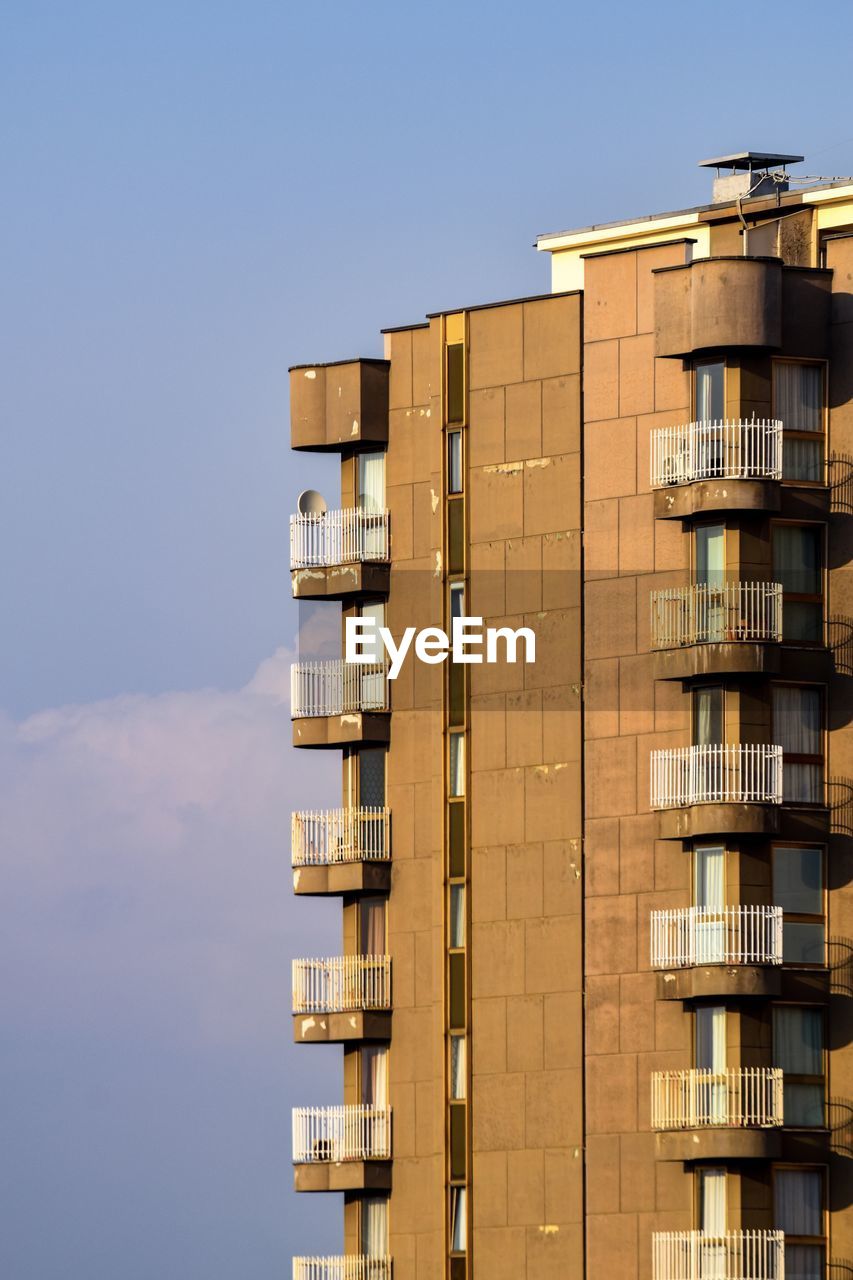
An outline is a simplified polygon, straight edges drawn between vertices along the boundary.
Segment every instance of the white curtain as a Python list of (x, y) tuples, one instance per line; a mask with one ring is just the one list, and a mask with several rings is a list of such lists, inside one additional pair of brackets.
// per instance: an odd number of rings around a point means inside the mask
[(363, 898), (359, 904), (360, 920), (360, 954), (365, 955), (384, 955), (386, 951), (386, 903), (384, 898)]
[[(773, 397), (775, 417), (782, 421), (783, 427), (791, 430), (821, 432), (823, 428), (823, 371), (821, 366), (789, 362), (773, 362)], [(786, 440), (785, 451), (789, 447)]]
[(703, 1234), (713, 1236), (723, 1236), (727, 1230), (726, 1170), (721, 1168), (699, 1170), (700, 1188), (700, 1226)]
[(725, 367), (723, 363), (716, 362), (696, 365), (695, 373), (696, 420), (700, 422), (721, 421), (725, 416), (725, 397), (724, 393)]
[(786, 592), (817, 595), (821, 593), (821, 536), (819, 531), (812, 527), (791, 525), (778, 525), (773, 527), (772, 540), (772, 554), (775, 579), (781, 582)]
[(818, 1076), (823, 1074), (823, 1021), (821, 1010), (802, 1006), (779, 1006), (773, 1009), (774, 1064), (778, 1067), (793, 1074)]
[(387, 1257), (388, 1251), (388, 1197), (368, 1197), (362, 1200), (361, 1237), (361, 1252), (371, 1258)]
[(697, 583), (718, 586), (723, 584), (725, 573), (725, 527), (721, 525), (697, 527), (695, 533), (696, 577)]
[[(776, 686), (773, 690), (773, 741), (782, 746), (784, 754), (822, 755), (822, 734), (821, 695), (817, 689), (793, 686)], [(786, 762), (784, 766), (783, 790), (785, 802), (820, 803), (822, 796), (822, 766), (817, 763), (804, 763)]]
[(385, 511), (385, 452), (368, 452), (358, 455), (357, 461), (358, 483), (358, 507), (365, 511), (375, 513)]
[(726, 1011), (724, 1006), (699, 1006), (696, 1011), (695, 1022), (695, 1067), (702, 1069), (709, 1069), (716, 1073), (722, 1073), (726, 1068)]
[(464, 1035), (452, 1034), (450, 1038), (450, 1095), (452, 1099), (457, 1100), (465, 1099), (467, 1091), (466, 1050), (466, 1040)]
[(449, 794), (453, 797), (465, 795), (465, 740), (463, 732), (449, 734)]
[(362, 1073), (361, 1088), (363, 1105), (381, 1108), (388, 1106), (388, 1056), (386, 1047), (374, 1045), (363, 1046), (361, 1059)]
[(694, 852), (695, 862), (695, 905), (700, 908), (711, 910), (722, 910), (725, 905), (725, 849), (719, 846), (696, 847)]
[(694, 745), (721, 745), (723, 740), (724, 696), (723, 689), (719, 687), (695, 689), (693, 700), (694, 722)]

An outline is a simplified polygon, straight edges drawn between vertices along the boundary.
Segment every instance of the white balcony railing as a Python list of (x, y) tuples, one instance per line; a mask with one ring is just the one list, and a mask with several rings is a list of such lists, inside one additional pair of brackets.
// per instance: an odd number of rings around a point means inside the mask
[(391, 1109), (362, 1105), (340, 1106), (293, 1108), (293, 1163), (333, 1163), (379, 1159), (389, 1159), (391, 1154)]
[(768, 1128), (781, 1126), (783, 1122), (783, 1072), (776, 1068), (749, 1068), (731, 1069), (719, 1072), (699, 1068), (681, 1071), (660, 1071), (652, 1074), (651, 1091), (651, 1125), (654, 1130), (678, 1130), (705, 1127)]
[(373, 711), (381, 712), (389, 709), (389, 694), (386, 663), (358, 664), (335, 660), (297, 662), (291, 666), (291, 718), (332, 716)]
[(777, 642), (782, 637), (782, 584), (766, 582), (733, 582), (718, 585), (698, 584), (659, 590), (651, 592), (651, 622), (652, 646), (658, 650), (704, 643), (745, 642)]
[(695, 907), (683, 909), (656, 910), (651, 913), (651, 963), (653, 968), (678, 968), (711, 965), (777, 965), (782, 963), (783, 911), (778, 906), (737, 906), (718, 910)]
[(390, 810), (386, 807), (364, 806), (322, 811), (299, 811), (292, 814), (291, 848), (293, 867), (321, 865), (377, 860), (388, 860), (390, 856)]
[(754, 420), (722, 420), (659, 428), (651, 432), (651, 486), (655, 488), (713, 479), (782, 479), (782, 424), (779, 420)]
[(364, 1255), (324, 1256), (293, 1257), (292, 1280), (391, 1280), (392, 1274), (391, 1257), (371, 1257)]
[(720, 1236), (707, 1235), (698, 1231), (653, 1233), (653, 1280), (784, 1280), (784, 1233), (780, 1231), (732, 1231)]
[(650, 785), (651, 808), (664, 809), (706, 803), (781, 803), (783, 795), (783, 759), (781, 746), (760, 744), (737, 744), (716, 746), (697, 746), (659, 750), (651, 752)]
[(391, 1005), (390, 956), (378, 955), (351, 955), (317, 959), (297, 959), (292, 962), (293, 1013), (326, 1013), (389, 1009)]
[(357, 507), (317, 514), (295, 514), (290, 516), (290, 548), (292, 569), (331, 566), (364, 562), (384, 562), (389, 560), (389, 511), (368, 512)]

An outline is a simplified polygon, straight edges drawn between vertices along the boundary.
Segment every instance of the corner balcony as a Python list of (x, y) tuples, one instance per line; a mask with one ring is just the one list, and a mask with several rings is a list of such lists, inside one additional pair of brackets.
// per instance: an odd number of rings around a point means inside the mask
[(700, 583), (651, 591), (651, 644), (656, 653), (654, 679), (686, 679), (698, 676), (729, 674), (777, 673), (779, 669), (778, 645), (782, 639), (782, 584), (770, 582), (731, 582), (715, 585)]
[(384, 663), (356, 664), (335, 660), (297, 662), (291, 666), (291, 718), (293, 722), (293, 745), (300, 747), (333, 747), (386, 744), (389, 740), (389, 717), (390, 703), (387, 667)]
[(777, 419), (703, 421), (656, 429), (651, 432), (651, 486), (655, 491), (655, 517), (683, 519), (695, 514), (733, 510), (760, 511), (778, 511), (781, 505), (782, 453), (782, 423)]
[(745, 834), (773, 834), (779, 830), (779, 810), (783, 797), (783, 756), (781, 746), (760, 744), (735, 744), (731, 745), (701, 745), (652, 751), (650, 766), (650, 800), (652, 809), (660, 811), (658, 831), (659, 838), (687, 839), (695, 836), (731, 832)]
[(697, 1231), (653, 1233), (653, 1280), (784, 1280), (784, 1232), (759, 1230), (755, 1231), (735, 1231), (716, 1236)]
[(310, 895), (389, 892), (390, 888), (390, 810), (386, 807), (361, 806), (322, 811), (299, 811), (292, 814), (291, 843), (294, 893)]
[(651, 915), (651, 966), (658, 971), (658, 998), (684, 1000), (706, 997), (775, 996), (781, 991), (779, 968), (782, 963), (783, 911), (777, 906), (738, 906), (715, 910), (696, 907), (653, 911)]
[(390, 1189), (391, 1131), (391, 1109), (362, 1105), (342, 1106), (295, 1108), (293, 1112), (293, 1161), (295, 1168), (294, 1186), (297, 1191), (382, 1191)]
[(392, 1262), (390, 1257), (372, 1257), (364, 1255), (322, 1256), (295, 1257), (293, 1261), (292, 1280), (392, 1280)]
[(387, 510), (371, 512), (357, 507), (321, 513), (299, 513), (290, 516), (290, 562), (293, 597), (299, 599), (318, 598), (337, 599), (364, 594), (387, 594), (389, 587), (389, 563), (390, 557), (389, 514)]
[(292, 966), (293, 992), (294, 1038), (297, 1043), (339, 1043), (362, 1040), (389, 1039), (391, 1029), (391, 958), (383, 955), (351, 955), (317, 959), (295, 959)]
[(657, 1156), (664, 1160), (690, 1160), (756, 1158), (775, 1158), (781, 1150), (779, 1131), (783, 1123), (783, 1074), (778, 1068), (738, 1068), (718, 1071), (697, 1069), (654, 1072), (651, 1083), (651, 1128), (657, 1132)]

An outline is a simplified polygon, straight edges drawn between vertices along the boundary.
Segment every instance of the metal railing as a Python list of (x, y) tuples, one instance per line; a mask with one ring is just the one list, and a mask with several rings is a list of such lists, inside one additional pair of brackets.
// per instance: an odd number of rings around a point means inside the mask
[(696, 1068), (682, 1071), (660, 1071), (652, 1074), (651, 1089), (651, 1127), (658, 1131), (692, 1129), (702, 1127), (771, 1128), (783, 1125), (783, 1074), (779, 1068), (735, 1068), (719, 1072), (709, 1069)]
[(385, 711), (389, 709), (389, 684), (387, 676), (387, 665), (383, 662), (361, 664), (347, 663), (340, 659), (316, 661), (301, 661), (291, 665), (291, 718), (332, 716), (371, 711)]
[(328, 1107), (306, 1107), (293, 1109), (293, 1163), (334, 1163), (377, 1159), (388, 1160), (391, 1154), (391, 1109), (364, 1105), (340, 1105)]
[(389, 514), (387, 510), (371, 512), (356, 507), (318, 514), (295, 514), (290, 516), (290, 556), (292, 569), (331, 566), (370, 561), (389, 561)]
[(709, 1235), (699, 1231), (667, 1232), (653, 1232), (653, 1280), (784, 1280), (784, 1233), (780, 1231), (755, 1230), (729, 1232), (720, 1236)]
[(291, 823), (292, 866), (296, 867), (378, 860), (388, 860), (390, 856), (390, 810), (386, 807), (361, 806), (321, 811), (297, 811), (292, 814)]
[(782, 963), (783, 917), (782, 907), (773, 906), (737, 906), (719, 909), (698, 908), (656, 910), (651, 913), (651, 964), (653, 968), (672, 968), (708, 965), (777, 965)]
[(781, 746), (760, 744), (736, 744), (715, 746), (696, 746), (658, 750), (651, 752), (650, 787), (651, 808), (662, 809), (707, 803), (781, 803), (783, 795), (783, 755)]
[(348, 955), (314, 959), (295, 959), (292, 963), (293, 1013), (326, 1013), (389, 1009), (391, 1005), (391, 966), (390, 955)]
[(392, 1262), (390, 1257), (372, 1257), (364, 1255), (345, 1255), (341, 1256), (306, 1256), (293, 1258), (292, 1280), (391, 1280), (392, 1272)]
[(782, 423), (778, 420), (754, 419), (750, 420), (716, 420), (654, 429), (651, 434), (651, 487), (657, 488), (711, 479), (737, 479), (760, 478), (780, 480), (782, 476)]
[(718, 585), (702, 584), (661, 589), (651, 592), (651, 631), (653, 649), (666, 649), (702, 643), (745, 642), (776, 642), (782, 638), (783, 589), (781, 584), (769, 582), (732, 582)]

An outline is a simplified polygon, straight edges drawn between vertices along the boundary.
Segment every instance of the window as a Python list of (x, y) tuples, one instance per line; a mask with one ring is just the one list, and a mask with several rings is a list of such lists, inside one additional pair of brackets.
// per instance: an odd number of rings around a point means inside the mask
[(447, 345), (446, 350), (447, 410), (447, 423), (452, 424), (464, 422), (465, 397), (464, 392), (464, 343), (453, 343)]
[(694, 366), (694, 404), (695, 421), (703, 423), (724, 421), (725, 415), (725, 362), (702, 362)]
[(692, 707), (693, 717), (693, 745), (714, 746), (723, 744), (724, 722), (724, 691), (721, 685), (696, 688), (693, 693)]
[(383, 1258), (388, 1256), (388, 1196), (370, 1196), (362, 1199), (361, 1204), (361, 1254), (371, 1258)]
[(722, 586), (725, 578), (725, 525), (699, 525), (695, 530), (694, 554), (695, 560), (695, 579), (698, 585)]
[(777, 525), (772, 529), (772, 550), (774, 579), (783, 585), (783, 639), (821, 644), (823, 637), (823, 527), (812, 525)]
[(364, 807), (385, 807), (385, 776), (386, 754), (385, 748), (364, 748), (357, 753), (358, 781), (358, 804)]
[(782, 1069), (784, 1090), (784, 1119), (786, 1125), (798, 1127), (824, 1127), (824, 1088), (823, 1015), (821, 1009), (807, 1006), (776, 1006), (773, 1010), (773, 1064)]
[(785, 1280), (823, 1280), (825, 1273), (824, 1177), (822, 1170), (808, 1169), (784, 1169), (776, 1168), (773, 1175), (775, 1228), (785, 1232)]
[(696, 959), (699, 964), (724, 963), (726, 954), (725, 887), (725, 849), (718, 846), (701, 846), (694, 849), (694, 905), (700, 912), (694, 923)]
[(726, 1122), (727, 1110), (727, 1084), (725, 1075), (727, 1058), (726, 1031), (726, 1009), (722, 1006), (700, 1006), (696, 1008), (694, 1024), (694, 1064), (696, 1069), (708, 1073), (708, 1077), (703, 1083), (700, 1092), (700, 1106), (709, 1123), (722, 1124)]
[(462, 434), (460, 430), (452, 430), (447, 432), (447, 488), (448, 494), (459, 494), (463, 492), (462, 449)]
[(783, 909), (783, 961), (788, 964), (806, 964), (823, 965), (825, 961), (824, 850), (819, 847), (795, 847), (775, 846), (772, 851), (773, 903)]
[(462, 797), (465, 793), (465, 738), (463, 732), (450, 732), (449, 737), (449, 796), (454, 797)]
[(450, 884), (450, 909), (449, 946), (454, 949), (459, 949), (465, 947), (465, 886), (461, 884)]
[(467, 1248), (467, 1192), (465, 1187), (450, 1187), (450, 1241), (451, 1252), (458, 1253), (465, 1253)]
[(783, 423), (783, 479), (820, 484), (823, 480), (824, 422), (824, 371), (822, 365), (788, 361), (773, 361), (773, 414)]
[(358, 903), (359, 921), (359, 942), (361, 955), (386, 955), (386, 902), (384, 898), (374, 897), (364, 897)]
[(372, 1045), (364, 1045), (361, 1049), (361, 1105), (384, 1109), (388, 1104), (388, 1052), (386, 1046)]
[(455, 619), (460, 618), (464, 616), (464, 583), (460, 582), (454, 582), (450, 584), (449, 591), (450, 614), (451, 622)]
[(784, 763), (783, 784), (783, 799), (787, 803), (823, 804), (823, 761), (822, 696), (819, 689), (806, 686), (780, 686), (773, 687), (773, 741), (782, 746)]
[(360, 509), (367, 512), (379, 513), (385, 511), (385, 452), (372, 451), (357, 455), (357, 504)]
[(464, 1035), (452, 1033), (449, 1038), (450, 1070), (450, 1099), (455, 1100), (465, 1100), (467, 1092), (467, 1074), (466, 1061), (467, 1057), (466, 1040)]
[[(722, 1237), (727, 1232), (727, 1219), (726, 1172), (725, 1168), (701, 1168), (697, 1170), (698, 1227), (704, 1234), (713, 1237)], [(713, 1270), (703, 1270), (702, 1274), (712, 1276), (716, 1274)]]
[(727, 627), (725, 593), (725, 543), (726, 531), (724, 525), (699, 525), (694, 530), (694, 577), (696, 588), (691, 602), (694, 613), (694, 633), (696, 641), (701, 643), (722, 642), (727, 639)]

